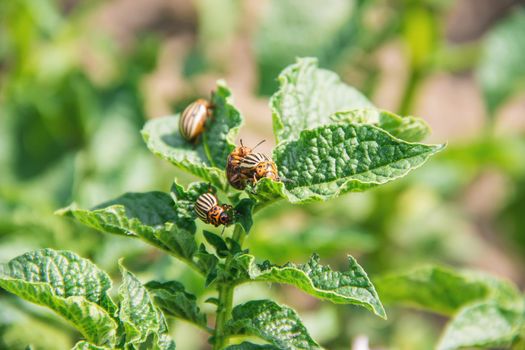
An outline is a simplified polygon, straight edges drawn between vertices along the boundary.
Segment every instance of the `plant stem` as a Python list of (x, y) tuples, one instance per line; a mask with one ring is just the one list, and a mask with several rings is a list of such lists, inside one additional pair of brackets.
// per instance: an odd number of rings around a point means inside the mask
[(236, 241), (242, 248), (242, 246), (244, 239), (245, 236), (244, 231), (240, 225), (236, 225), (234, 229), (234, 231), (232, 235), (232, 239)]
[(230, 284), (225, 283), (218, 286), (219, 297), (219, 301), (217, 311), (217, 316), (215, 330), (215, 341), (213, 349), (218, 350), (222, 349), (227, 344), (227, 338), (225, 335), (225, 325), (231, 316), (232, 305), (233, 303), (233, 298), (234, 286)]
[[(217, 315), (214, 336), (215, 340), (213, 350), (221, 350), (227, 343), (227, 337), (225, 333), (225, 324), (231, 317), (233, 302), (233, 297), (235, 285), (234, 283), (226, 281), (218, 284), (218, 298), (219, 300), (217, 310)], [(231, 238), (240, 244), (241, 248), (245, 236), (243, 228), (239, 225), (236, 225)], [(232, 257), (227, 257), (225, 263), (226, 268), (228, 268), (231, 258)]]

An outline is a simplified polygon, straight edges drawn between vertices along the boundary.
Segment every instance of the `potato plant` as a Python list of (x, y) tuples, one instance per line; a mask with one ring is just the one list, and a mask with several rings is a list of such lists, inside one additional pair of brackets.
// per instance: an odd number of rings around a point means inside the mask
[[(298, 204), (329, 200), (349, 192), (364, 191), (403, 177), (443, 149), (443, 145), (431, 145), (420, 143), (430, 131), (422, 119), (397, 115), (377, 108), (357, 90), (343, 83), (335, 73), (318, 68), (316, 59), (304, 58), (286, 68), (279, 76), (279, 89), (270, 100), (276, 144), (272, 157), (278, 167), (282, 182), (263, 179), (241, 191), (231, 188), (225, 175), (227, 157), (236, 146), (235, 141), (243, 120), (225, 83), (219, 80), (212, 98), (213, 114), (197, 144), (188, 142), (178, 132), (179, 115), (150, 120), (144, 127), (142, 135), (150, 151), (200, 180), (184, 186), (176, 179), (168, 192), (128, 193), (90, 209), (79, 208), (74, 204), (57, 212), (103, 232), (140, 239), (187, 265), (201, 275), (206, 288), (216, 291), (216, 296), (204, 301), (215, 306), (215, 315), (202, 312), (197, 300), (179, 281), (141, 281), (119, 261), (122, 278), (115, 301), (110, 294), (112, 283), (108, 275), (94, 264), (72, 252), (43, 249), (24, 254), (0, 266), (0, 287), (28, 301), (48, 307), (77, 328), (84, 338), (76, 344), (75, 349), (175, 349), (175, 340), (170, 338), (166, 318), (171, 317), (187, 321), (209, 333), (209, 342), (214, 350), (287, 349), (317, 349), (321, 347), (311, 336), (295, 310), (272, 300), (253, 300), (234, 306), (234, 292), (238, 285), (257, 282), (287, 284), (323, 301), (362, 307), (381, 318), (387, 318), (381, 299), (389, 303), (404, 303), (453, 317), (444, 334), (439, 349), (454, 349), (466, 346), (492, 346), (518, 344), (524, 316), (523, 297), (514, 286), (489, 276), (434, 267), (378, 278), (375, 285), (355, 259), (349, 255), (345, 271), (334, 271), (314, 252), (307, 262), (277, 265), (269, 261), (260, 262), (243, 245), (257, 219), (256, 214), (275, 202), (282, 201)], [(224, 230), (198, 224), (194, 206), (196, 199), (211, 189), (216, 192), (221, 202), (235, 206), (236, 219), (232, 227)]]

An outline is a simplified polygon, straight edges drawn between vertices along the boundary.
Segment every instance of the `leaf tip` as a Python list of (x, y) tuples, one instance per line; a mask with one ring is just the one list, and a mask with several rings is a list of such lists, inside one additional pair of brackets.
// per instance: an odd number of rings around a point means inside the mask
[(58, 216), (69, 217), (73, 216), (73, 211), (77, 209), (79, 209), (78, 208), (77, 204), (73, 202), (69, 206), (65, 207), (55, 210), (53, 214)]

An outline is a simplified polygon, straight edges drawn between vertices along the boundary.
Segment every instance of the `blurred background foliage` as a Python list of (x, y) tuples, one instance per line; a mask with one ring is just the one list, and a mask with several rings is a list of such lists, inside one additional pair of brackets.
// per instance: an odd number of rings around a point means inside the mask
[[(117, 278), (117, 260), (121, 255), (144, 282), (152, 278), (184, 280), (202, 301), (211, 296), (203, 293), (203, 281), (185, 267), (142, 243), (98, 233), (52, 214), (55, 210), (74, 201), (86, 208), (128, 191), (168, 190), (174, 175), (188, 182), (192, 180), (147, 152), (139, 132), (145, 120), (179, 111), (195, 97), (208, 96), (216, 79), (225, 77), (247, 122), (241, 133), (246, 145), (263, 139), (272, 140), (268, 97), (276, 88), (276, 74), (298, 56), (318, 56), (321, 66), (338, 71), (345, 81), (361, 90), (380, 108), (424, 117), (434, 131), (428, 142), (448, 142), (447, 150), (407, 178), (369, 192), (347, 195), (331, 202), (304, 206), (274, 205), (261, 214), (247, 242), (254, 255), (277, 262), (303, 262), (315, 250), (334, 268), (343, 268), (347, 254), (353, 254), (372, 277), (429, 263), (481, 269), (525, 285), (525, 35), (525, 1), (512, 0), (263, 0), (123, 0), (101, 1), (61, 0), (1, 0), (0, 5), (0, 261), (6, 261), (26, 251), (43, 247), (72, 250), (91, 259)], [(389, 320), (385, 322), (353, 307), (320, 303), (286, 286), (242, 286), (235, 301), (269, 295), (298, 308), (313, 336), (329, 349), (350, 349), (353, 341), (367, 337), (373, 349), (431, 349), (439, 337), (445, 320), (434, 315), (400, 308), (388, 308)], [(24, 349), (30, 342), (37, 349), (69, 349), (79, 335), (50, 313), (0, 292), (0, 349)], [(180, 320), (171, 327), (180, 349), (207, 349), (206, 336)], [(261, 147), (268, 153), (274, 144), (267, 142)]]

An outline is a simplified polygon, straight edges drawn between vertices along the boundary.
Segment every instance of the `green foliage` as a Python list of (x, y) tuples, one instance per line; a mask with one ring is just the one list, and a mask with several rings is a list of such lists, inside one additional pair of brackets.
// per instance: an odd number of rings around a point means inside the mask
[(57, 252), (49, 249), (45, 249), (25, 254), (12, 260), (6, 264), (0, 265), (0, 286), (8, 291), (34, 303), (45, 306), (53, 310), (68, 321), (79, 330), (88, 341), (102, 345), (107, 344), (111, 346), (116, 342), (117, 323), (111, 318), (116, 310), (116, 306), (106, 292), (112, 287), (108, 276), (87, 260), (81, 258), (70, 252)]
[(224, 350), (278, 350), (279, 348), (272, 345), (266, 345), (268, 344), (262, 345), (245, 342), (238, 344), (229, 346)]
[(365, 109), (358, 109), (346, 112), (338, 112), (331, 116), (332, 119), (336, 121), (347, 121), (362, 124), (372, 124), (388, 132), (395, 137), (410, 142), (418, 142), (423, 140), (430, 132), (430, 128), (423, 119), (410, 116), (402, 117), (390, 112), (371, 108)]
[(294, 310), (288, 307), (280, 305), (270, 300), (255, 300), (236, 306), (232, 312), (232, 318), (227, 325), (227, 332), (232, 335), (248, 335), (257, 336), (271, 343), (281, 349), (318, 349), (318, 344), (311, 337)]
[(511, 284), (488, 275), (469, 271), (461, 272), (455, 271), (448, 268), (433, 266), (419, 268), (408, 272), (383, 277), (374, 281), (385, 303), (404, 303), (416, 307), (447, 315), (453, 315), (462, 307), (473, 302), (486, 299), (494, 299), (505, 305), (511, 307), (521, 303), (521, 298), (518, 290)]
[(187, 292), (182, 284), (176, 281), (163, 282), (151, 281), (145, 285), (151, 295), (153, 296), (155, 304), (168, 316), (180, 318), (192, 322), (201, 327), (207, 327), (207, 320), (206, 315), (202, 313), (197, 305), (195, 296)]
[(509, 17), (504, 19), (491, 30), (484, 41), (483, 48), (483, 53), (478, 70), (478, 78), (483, 91), (488, 112), (491, 116), (495, 115), (497, 109), (510, 97), (519, 89), (523, 88), (524, 84), (525, 68), (522, 63), (522, 59), (525, 52), (525, 10), (519, 9)]
[(354, 304), (363, 306), (382, 318), (386, 318), (386, 314), (376, 292), (374, 287), (365, 272), (352, 256), (348, 256), (348, 270), (343, 272), (332, 271), (329, 266), (324, 266), (320, 264), (318, 255), (313, 255), (306, 264), (297, 265), (290, 263), (283, 266), (276, 266), (267, 261), (260, 264), (256, 264), (253, 256), (245, 255), (243, 258), (250, 279), (256, 281), (283, 283), (292, 285), (315, 297), (335, 303), (344, 304)]
[(275, 137), (278, 142), (298, 138), (301, 131), (312, 129), (331, 122), (330, 116), (336, 112), (362, 108), (373, 107), (366, 97), (354, 88), (343, 83), (335, 73), (324, 69), (319, 69), (317, 59), (303, 58), (286, 68), (279, 76), (279, 89), (272, 97), (270, 103), (272, 110)]
[[(278, 144), (273, 154), (282, 182), (264, 178), (240, 193), (229, 186), (225, 174), (227, 157), (235, 146), (235, 138), (244, 119), (234, 105), (230, 90), (220, 81), (212, 95), (212, 116), (207, 120), (203, 136), (191, 144), (178, 133), (178, 115), (147, 121), (142, 134), (149, 150), (179, 168), (206, 181), (190, 183), (186, 188), (175, 181), (169, 192), (128, 193), (88, 210), (72, 205), (57, 212), (94, 229), (123, 237), (137, 238), (179, 259), (198, 273), (202, 288), (216, 288), (217, 296), (206, 300), (217, 307), (214, 328), (208, 327), (208, 316), (201, 310), (196, 296), (188, 292), (184, 284), (174, 280), (162, 282), (154, 280), (144, 286), (136, 276), (120, 265), (122, 281), (118, 289), (119, 309), (105, 293), (111, 284), (106, 274), (71, 253), (68, 258), (86, 265), (77, 276), (46, 280), (41, 284), (32, 277), (16, 275), (14, 267), (0, 283), (5, 289), (33, 302), (46, 305), (71, 321), (80, 329), (86, 340), (75, 345), (80, 349), (94, 349), (98, 347), (174, 349), (175, 343), (169, 338), (166, 316), (186, 320), (212, 335), (210, 341), (215, 349), (319, 349), (293, 309), (270, 300), (257, 300), (234, 306), (233, 297), (236, 286), (242, 283), (265, 282), (288, 284), (316, 298), (338, 304), (357, 305), (386, 320), (386, 314), (375, 288), (364, 269), (349, 255), (346, 270), (339, 272), (321, 264), (315, 253), (306, 264), (276, 265), (269, 262), (258, 263), (243, 246), (244, 240), (254, 225), (254, 214), (276, 201), (284, 199), (291, 204), (329, 200), (350, 191), (362, 191), (401, 178), (444, 147), (417, 143), (429, 133), (429, 128), (421, 119), (401, 116), (375, 109), (361, 93), (343, 83), (335, 73), (319, 68), (315, 59), (300, 59), (280, 75), (280, 89), (271, 99), (274, 129)], [(233, 232), (226, 228), (219, 234), (202, 228), (203, 224), (197, 221), (194, 205), (199, 196), (207, 192), (216, 194), (220, 203), (233, 206)], [(231, 336), (257, 336), (271, 345), (244, 343), (228, 347)], [(55, 285), (63, 280), (74, 284), (80, 295), (67, 295)], [(11, 264), (21, 271), (35, 272), (23, 256)], [(100, 280), (98, 285), (82, 274), (97, 275)], [(66, 254), (44, 251), (46, 255)]]
[(156, 155), (170, 162), (181, 169), (201, 178), (219, 188), (225, 189), (227, 184), (223, 172), (227, 156), (235, 146), (233, 142), (242, 123), (242, 116), (232, 104), (231, 92), (222, 82), (218, 82), (217, 87), (212, 99), (213, 105), (213, 117), (206, 125), (206, 130), (203, 135), (202, 141), (196, 145), (187, 142), (179, 133), (179, 115), (159, 118), (147, 122), (142, 132), (143, 137), (150, 151)]
[(521, 330), (524, 325), (523, 310), (519, 311), (515, 309), (506, 309), (495, 303), (491, 302), (483, 302), (470, 305), (462, 309), (448, 325), (444, 332), (441, 342), (438, 346), (438, 350), (450, 350), (468, 347), (482, 347), (486, 348), (501, 347), (509, 347), (516, 338), (521, 334)]
[(522, 330), (525, 325), (525, 307), (522, 296), (515, 286), (506, 281), (500, 280), (488, 275), (469, 271), (459, 272), (446, 268), (429, 266), (401, 274), (388, 276), (376, 280), (376, 285), (385, 303), (400, 303), (453, 317), (444, 331), (438, 350), (450, 350), (468, 347), (483, 347), (508, 346), (521, 335)]
[(110, 349), (110, 348), (99, 346), (89, 343), (85, 341), (80, 341), (71, 349), (74, 350), (103, 350)]
[(111, 201), (99, 205), (91, 210), (77, 209), (73, 206), (58, 211), (60, 215), (72, 216), (84, 224), (104, 232), (139, 238), (181, 259), (190, 259), (196, 249), (194, 237), (195, 229), (195, 224), (187, 221), (189, 213), (182, 214), (174, 211), (175, 202), (168, 194), (160, 192), (151, 192), (147, 193), (129, 193)]
[(429, 157), (441, 150), (444, 146), (417, 144), (409, 143), (395, 138), (380, 128), (370, 125), (347, 123), (341, 123), (322, 126), (315, 129), (302, 131), (298, 140), (281, 144), (274, 152), (274, 158), (279, 167), (281, 174), (287, 181), (285, 194), (291, 202), (303, 202), (323, 200), (327, 200), (350, 191), (362, 191), (397, 179), (423, 164)]
[(217, 85), (217, 89), (213, 93), (211, 102), (213, 110), (213, 119), (207, 123), (203, 136), (203, 144), (209, 160), (213, 166), (223, 169), (226, 167), (226, 161), (228, 156), (235, 147), (235, 139), (243, 123), (243, 119), (240, 113), (233, 105), (233, 98), (231, 92), (227, 87), (224, 82), (220, 81)]
[[(153, 299), (146, 288), (133, 274), (128, 271), (120, 264), (122, 276), (122, 283), (119, 289), (120, 302), (119, 319), (123, 324), (125, 331), (125, 344), (140, 344), (145, 342), (151, 334), (156, 338), (157, 345), (159, 342), (159, 337), (166, 332), (166, 327), (164, 317), (154, 304)], [(165, 348), (167, 344), (161, 344), (160, 348)]]

